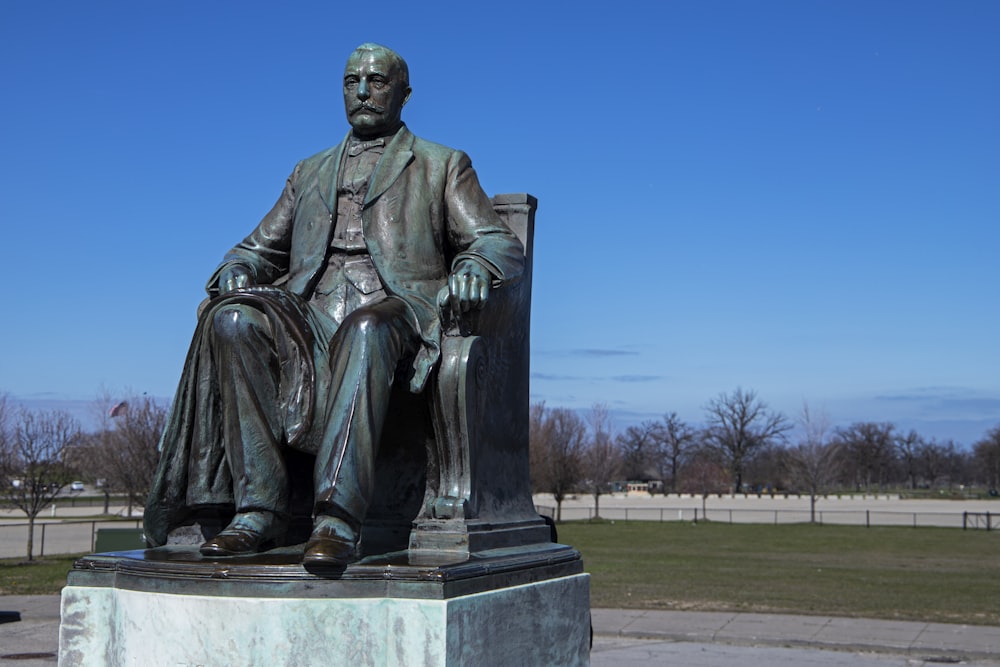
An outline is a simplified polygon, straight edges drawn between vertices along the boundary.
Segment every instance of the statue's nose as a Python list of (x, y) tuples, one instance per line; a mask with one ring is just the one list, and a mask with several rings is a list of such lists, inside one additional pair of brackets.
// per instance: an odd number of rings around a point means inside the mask
[(366, 80), (362, 79), (359, 83), (357, 90), (357, 97), (362, 100), (368, 99), (370, 95), (368, 85)]

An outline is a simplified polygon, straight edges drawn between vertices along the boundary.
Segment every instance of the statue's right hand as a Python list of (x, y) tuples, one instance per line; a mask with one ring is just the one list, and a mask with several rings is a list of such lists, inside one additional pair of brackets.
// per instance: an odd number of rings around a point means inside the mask
[(222, 271), (219, 280), (219, 294), (226, 294), (238, 289), (245, 288), (252, 285), (253, 281), (251, 272), (249, 268), (241, 264), (232, 264)]

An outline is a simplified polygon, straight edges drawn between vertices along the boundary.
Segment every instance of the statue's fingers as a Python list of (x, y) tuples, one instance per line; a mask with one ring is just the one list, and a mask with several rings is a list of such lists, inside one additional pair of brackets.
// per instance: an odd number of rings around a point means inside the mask
[(467, 310), (479, 309), (480, 305), (480, 296), (481, 292), (480, 287), (480, 282), (476, 276), (471, 276), (469, 282), (469, 289), (467, 303)]
[(454, 274), (449, 277), (449, 288), (450, 304), (452, 312), (456, 314), (461, 312), (461, 306), (459, 298), (460, 289), (459, 276)]
[(481, 309), (485, 304), (488, 299), (490, 287), (490, 282), (486, 280), (482, 280), (479, 282), (478, 299), (478, 303), (477, 307)]
[(468, 310), (469, 286), (468, 276), (464, 274), (460, 274), (457, 278), (458, 288), (456, 298), (458, 305), (456, 312), (464, 312)]

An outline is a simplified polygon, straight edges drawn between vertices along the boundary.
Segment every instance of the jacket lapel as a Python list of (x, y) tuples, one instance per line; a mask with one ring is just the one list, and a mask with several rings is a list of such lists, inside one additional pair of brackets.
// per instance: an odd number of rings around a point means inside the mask
[(412, 146), (414, 137), (404, 125), (396, 134), (387, 147), (375, 170), (363, 206), (367, 207), (390, 187), (413, 159)]
[(339, 176), (339, 170), (342, 160), (342, 155), (350, 137), (350, 132), (331, 152), (329, 157), (320, 167), (317, 174), (317, 182), (320, 194), (330, 213), (334, 213), (336, 209), (336, 186)]

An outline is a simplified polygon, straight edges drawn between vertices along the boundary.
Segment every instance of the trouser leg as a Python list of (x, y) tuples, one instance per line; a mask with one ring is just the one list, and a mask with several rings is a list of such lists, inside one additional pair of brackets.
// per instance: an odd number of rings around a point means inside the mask
[(283, 426), (280, 418), (278, 394), (279, 378), (278, 361), (270, 322), (264, 314), (250, 307), (234, 305), (221, 308), (214, 316), (213, 327), (217, 371), (222, 409), (222, 424), (226, 455), (233, 478), (236, 512), (269, 511), (281, 515), (287, 513), (288, 483), (283, 453)]
[(330, 347), (331, 386), (326, 428), (317, 456), (314, 477), (316, 514), (332, 514), (348, 520), (357, 528), (364, 518), (374, 488), (374, 462), (387, 412), (394, 376), (400, 361), (414, 355), (420, 340), (410, 321), (407, 308), (399, 299), (390, 298), (372, 305), (363, 307), (348, 315), (337, 331)]

